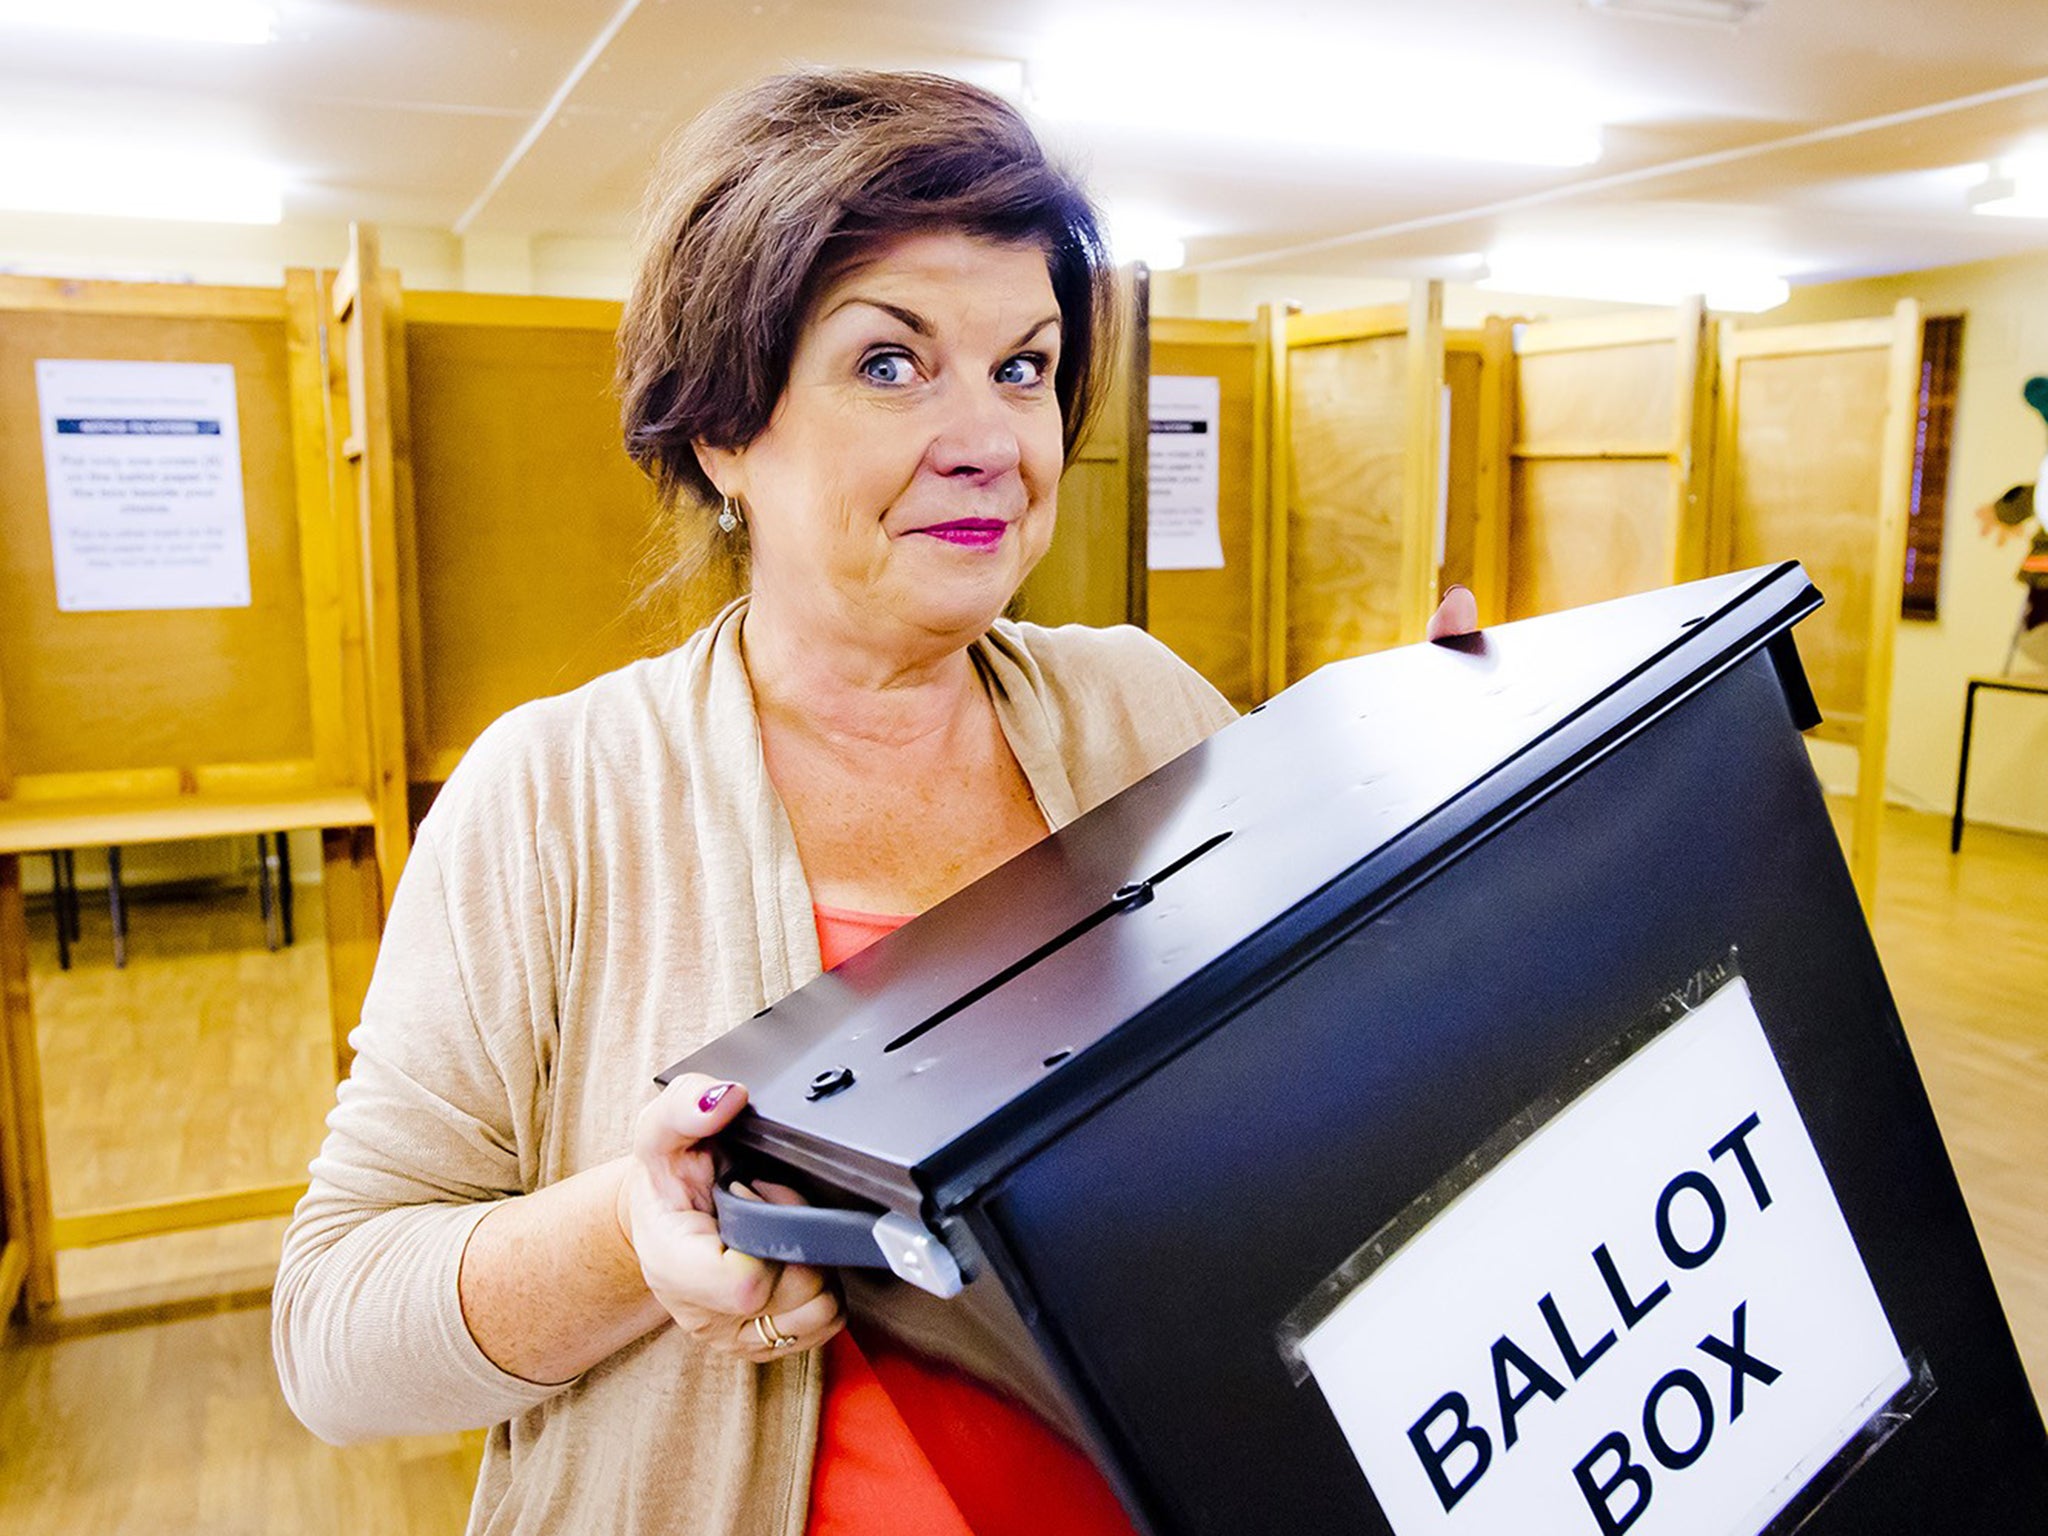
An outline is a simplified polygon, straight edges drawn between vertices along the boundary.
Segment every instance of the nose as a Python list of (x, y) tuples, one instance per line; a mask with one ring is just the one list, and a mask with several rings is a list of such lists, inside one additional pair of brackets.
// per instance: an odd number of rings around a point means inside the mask
[(1016, 470), (1022, 458), (1014, 406), (1003, 399), (992, 380), (955, 377), (944, 391), (939, 408), (942, 414), (927, 456), (929, 465), (940, 475), (980, 484), (991, 481)]

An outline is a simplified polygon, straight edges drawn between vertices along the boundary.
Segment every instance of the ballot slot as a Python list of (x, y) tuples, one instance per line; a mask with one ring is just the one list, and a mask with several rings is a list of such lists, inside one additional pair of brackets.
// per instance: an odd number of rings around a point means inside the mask
[(1211, 836), (1150, 875), (1119, 887), (1105, 903), (1060, 933), (886, 1043), (884, 1054), (900, 1050), (1006, 985), (1116, 915), (1149, 904), (1158, 886), (1228, 840), (1233, 834), (1227, 830)]

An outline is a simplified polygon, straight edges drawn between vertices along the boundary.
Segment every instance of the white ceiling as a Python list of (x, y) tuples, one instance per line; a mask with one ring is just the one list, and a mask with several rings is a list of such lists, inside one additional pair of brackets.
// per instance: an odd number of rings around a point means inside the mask
[[(1589, 10), (1578, 0), (1281, 0), (1258, 6), (1213, 0), (647, 0), (282, 0), (278, 40), (256, 48), (90, 38), (0, 27), (0, 136), (49, 146), (126, 131), (159, 145), (241, 153), (284, 168), (287, 218), (346, 219), (489, 234), (624, 236), (658, 145), (719, 91), (798, 62), (932, 67), (997, 81), (1083, 36), (1124, 57), (1134, 78), (1177, 39), (1219, 28), (1247, 42), (1208, 68), (1217, 131), (1197, 138), (1052, 126), (1048, 134), (1108, 200), (1165, 214), (1187, 233), (1192, 267), (1403, 276), (1515, 239), (1634, 239), (1756, 252), (1796, 281), (1925, 267), (2048, 248), (2048, 220), (1990, 219), (1966, 211), (1973, 166), (2048, 140), (2048, 9), (2038, 0), (1775, 0), (1741, 29), (1675, 24)], [(1424, 79), (1438, 60), (1443, 99), (1484, 105), (1473, 74), (1507, 70), (1585, 100), (1607, 124), (1601, 161), (1567, 170), (1432, 160), (1420, 155), (1274, 148), (1235, 132), (1266, 89), (1301, 87), (1294, 64), (1260, 57), (1276, 47), (1310, 76), (1337, 71), (1363, 111), (1390, 79)], [(1125, 42), (1130, 27), (1148, 28), (1158, 48)], [(550, 104), (593, 51), (589, 66), (550, 114)]]

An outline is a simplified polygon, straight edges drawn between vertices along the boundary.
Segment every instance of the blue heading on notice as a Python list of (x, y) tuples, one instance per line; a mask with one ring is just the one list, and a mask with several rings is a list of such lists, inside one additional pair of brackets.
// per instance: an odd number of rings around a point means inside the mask
[(57, 418), (56, 426), (59, 435), (144, 436), (219, 436), (222, 429), (220, 420), (148, 418)]

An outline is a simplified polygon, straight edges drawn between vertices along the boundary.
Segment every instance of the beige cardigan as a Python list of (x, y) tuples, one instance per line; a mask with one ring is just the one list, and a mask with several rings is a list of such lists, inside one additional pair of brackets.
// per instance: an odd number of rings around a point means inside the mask
[[(457, 1268), (470, 1231), (491, 1205), (621, 1154), (657, 1072), (820, 971), (811, 900), (789, 824), (766, 774), (739, 640), (740, 603), (676, 651), (512, 712), (477, 740), (427, 818), (395, 898), (354, 1045), (357, 1054), (286, 1240), (274, 1297), (273, 1346), (286, 1398), (307, 1426), (331, 1441), (492, 1425), (470, 1523), (471, 1532), (800, 1536), (805, 1516), (821, 1381), (815, 1355), (759, 1367), (697, 1351), (674, 1327), (658, 1329), (565, 1386), (537, 1386), (496, 1369), (469, 1337), (457, 1298)], [(1227, 702), (1158, 643), (1137, 630), (1048, 629), (1001, 622), (971, 653), (1044, 816), (1057, 829), (1234, 718)]]

